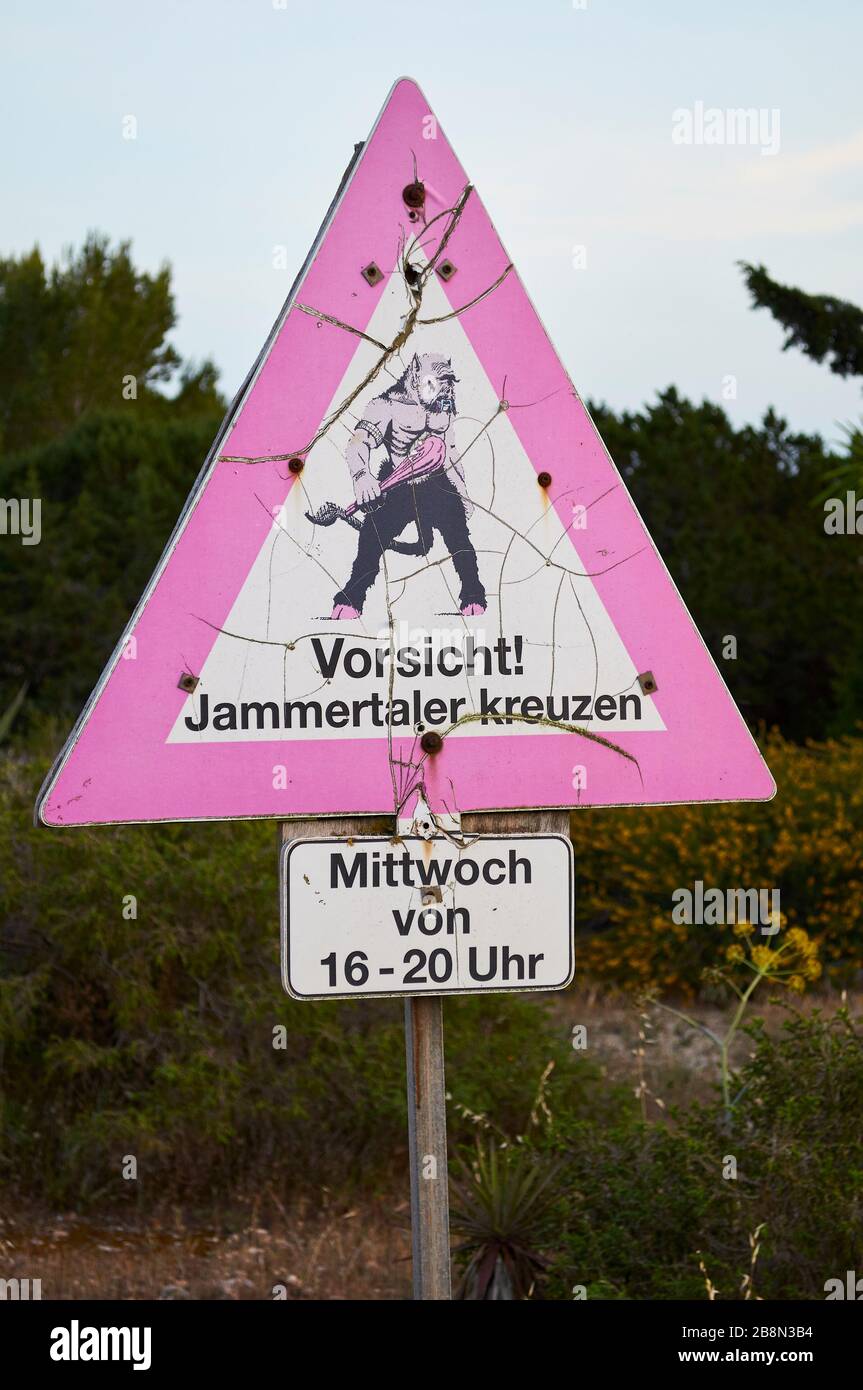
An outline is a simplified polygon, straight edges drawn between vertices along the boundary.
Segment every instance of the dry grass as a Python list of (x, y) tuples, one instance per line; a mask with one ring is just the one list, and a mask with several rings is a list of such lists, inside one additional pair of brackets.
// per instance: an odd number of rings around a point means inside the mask
[[(348, 1207), (327, 1191), (297, 1201), (287, 1210), (272, 1191), (247, 1206), (242, 1217), (224, 1215), (239, 1208), (232, 1194), (215, 1194), (222, 1206), (207, 1218), (193, 1222), (179, 1211), (141, 1222), (24, 1210), (0, 1215), (0, 1278), (41, 1278), (44, 1299), (273, 1299), (276, 1286), (283, 1285), (288, 1299), (402, 1299), (411, 1297), (409, 1208), (404, 1187), (389, 1199), (363, 1199)], [(649, 1008), (647, 1024), (632, 997), (584, 986), (552, 998), (555, 1014), (566, 1033), (577, 1023), (588, 1026), (588, 1054), (612, 1081), (635, 1090), (643, 1084), (642, 1105), (650, 1120), (661, 1120), (672, 1106), (712, 1099), (718, 1078), (716, 1050), (704, 1035), (657, 1008)], [(698, 1001), (683, 1005), (684, 1010), (719, 1033), (724, 1030), (730, 1011)], [(773, 1033), (780, 1028), (786, 1013), (765, 994), (753, 1010)], [(835, 994), (808, 995), (793, 1004), (806, 1012), (816, 1006), (833, 1013), (840, 1000)], [(753, 1045), (743, 1034), (736, 1041), (735, 1062), (741, 1063)], [(849, 1001), (853, 1012), (863, 1012), (863, 995)]]
[(177, 1221), (136, 1226), (127, 1222), (98, 1224), (75, 1217), (29, 1212), (0, 1218), (0, 1276), (8, 1278), (41, 1278), (43, 1299), (131, 1299), (272, 1300), (279, 1285), (288, 1299), (401, 1299), (410, 1297), (411, 1270), (408, 1203), (364, 1205), (337, 1212), (311, 1212), (301, 1203), (293, 1213), (267, 1225), (251, 1225), (231, 1235), (206, 1226), (189, 1230)]

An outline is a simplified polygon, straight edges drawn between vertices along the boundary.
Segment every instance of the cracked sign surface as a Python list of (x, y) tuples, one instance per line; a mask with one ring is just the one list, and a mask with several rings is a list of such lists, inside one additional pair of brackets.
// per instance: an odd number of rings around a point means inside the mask
[[(272, 334), (230, 411), (138, 610), (40, 795), (38, 815), (49, 824), (397, 813), (419, 789), (436, 812), (770, 798), (775, 789), (770, 775), (482, 206), (415, 82), (397, 82), (366, 144), (358, 152)], [(421, 739), (432, 731), (443, 737), (441, 751), (424, 753)]]

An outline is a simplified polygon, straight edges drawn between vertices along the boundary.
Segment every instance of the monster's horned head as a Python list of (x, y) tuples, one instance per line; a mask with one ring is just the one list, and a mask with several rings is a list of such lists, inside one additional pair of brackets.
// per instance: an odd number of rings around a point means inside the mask
[(451, 401), (453, 384), (457, 381), (450, 358), (434, 353), (414, 354), (408, 372), (408, 380), (411, 391), (423, 405), (430, 406), (443, 397)]

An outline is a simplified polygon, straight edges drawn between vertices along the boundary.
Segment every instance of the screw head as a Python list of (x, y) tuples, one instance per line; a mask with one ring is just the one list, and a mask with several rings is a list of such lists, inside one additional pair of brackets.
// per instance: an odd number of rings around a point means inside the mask
[(423, 183), (417, 180), (407, 185), (402, 192), (402, 196), (403, 200), (408, 207), (414, 209), (418, 209), (423, 207), (425, 202), (425, 188)]
[(546, 489), (550, 487), (552, 483), (552, 475), (546, 471), (541, 471), (538, 476), (538, 483), (542, 488)]
[(657, 691), (658, 687), (656, 680), (652, 672), (648, 671), (637, 676), (638, 682), (643, 694), (651, 694)]
[(375, 262), (371, 262), (362, 269), (361, 273), (369, 285), (374, 286), (378, 284), (384, 277), (382, 272)]
[(298, 474), (303, 471), (305, 464), (304, 460), (300, 456), (295, 456), (288, 460), (288, 469), (293, 474)]
[(422, 736), (421, 743), (422, 752), (433, 755), (438, 753), (443, 748), (443, 739), (437, 732), (429, 731)]
[(437, 267), (437, 273), (443, 281), (448, 281), (455, 275), (457, 268), (449, 259), (444, 259)]
[(196, 689), (199, 683), (199, 678), (191, 673), (183, 672), (178, 681), (178, 688), (187, 693), (193, 693)]

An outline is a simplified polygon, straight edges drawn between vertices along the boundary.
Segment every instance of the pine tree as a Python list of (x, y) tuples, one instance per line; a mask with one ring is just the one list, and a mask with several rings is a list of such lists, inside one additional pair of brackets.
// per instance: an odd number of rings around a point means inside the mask
[(754, 266), (746, 262), (739, 262), (755, 308), (766, 308), (786, 331), (786, 338), (783, 348), (798, 347), (807, 355), (819, 363), (827, 361), (831, 371), (843, 377), (863, 377), (863, 310), (854, 304), (828, 295), (813, 295), (796, 288), (783, 285), (772, 279), (763, 265)]

